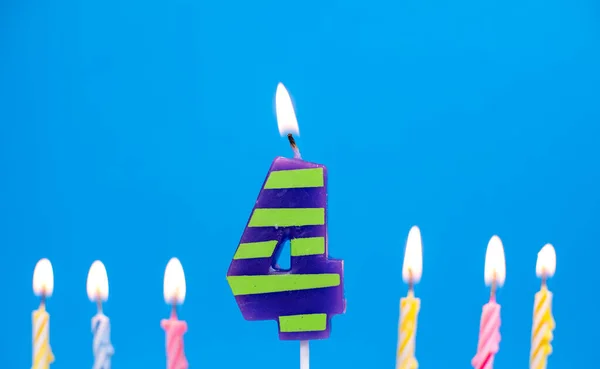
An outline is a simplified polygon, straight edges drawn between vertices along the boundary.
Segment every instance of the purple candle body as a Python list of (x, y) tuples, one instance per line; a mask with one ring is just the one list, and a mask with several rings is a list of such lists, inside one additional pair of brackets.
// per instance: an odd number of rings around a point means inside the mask
[[(248, 320), (277, 320), (279, 329), (279, 337), (283, 340), (303, 340), (324, 339), (330, 337), (331, 317), (345, 312), (345, 302), (343, 290), (343, 260), (329, 259), (327, 243), (327, 170), (325, 166), (296, 159), (277, 157), (272, 164), (228, 271), (227, 279), (244, 318)], [(291, 266), (289, 270), (281, 270), (273, 267), (273, 262), (284, 243), (289, 240), (291, 247)]]

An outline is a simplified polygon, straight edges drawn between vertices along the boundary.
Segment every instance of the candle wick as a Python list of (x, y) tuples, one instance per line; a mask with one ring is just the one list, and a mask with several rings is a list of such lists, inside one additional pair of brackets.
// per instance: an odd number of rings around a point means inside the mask
[(290, 132), (287, 136), (291, 147), (294, 153), (294, 158), (297, 159), (301, 159), (301, 155), (298, 147), (292, 134)]
[(547, 277), (545, 273), (543, 273), (541, 279), (541, 287), (543, 288), (547, 288)]
[(177, 307), (175, 303), (172, 304), (171, 314), (171, 318), (173, 319), (177, 319)]
[(41, 309), (45, 309), (46, 301), (46, 296), (45, 291), (42, 291), (41, 296), (40, 303), (40, 307)]
[(103, 312), (102, 303), (101, 299), (99, 298), (98, 297), (96, 302), (97, 304), (97, 309), (99, 314), (101, 314)]
[(495, 269), (493, 272), (492, 279), (492, 281), (490, 291), (490, 299), (491, 301), (495, 301), (496, 296), (497, 282), (497, 273)]
[(414, 294), (414, 281), (413, 276), (412, 269), (409, 269), (408, 272), (409, 276), (408, 277), (408, 292), (409, 296), (415, 295)]
[(496, 284), (496, 280), (495, 277), (492, 281), (490, 292), (490, 300), (495, 301), (496, 295), (496, 288), (497, 288)]

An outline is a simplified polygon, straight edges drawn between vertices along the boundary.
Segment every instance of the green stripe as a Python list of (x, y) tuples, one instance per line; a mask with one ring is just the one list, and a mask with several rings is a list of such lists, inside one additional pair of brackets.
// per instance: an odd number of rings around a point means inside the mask
[(257, 242), (247, 243), (240, 243), (234, 257), (235, 260), (241, 259), (245, 259), (262, 258), (271, 257), (274, 251), (277, 244), (276, 240), (272, 241)]
[(302, 256), (324, 254), (325, 250), (325, 241), (324, 237), (310, 237), (308, 238), (299, 238), (291, 239), (291, 256)]
[(279, 316), (280, 330), (282, 332), (301, 332), (322, 331), (326, 330), (327, 322), (327, 314), (321, 313), (316, 314), (307, 314), (287, 316)]
[(289, 170), (275, 171), (271, 172), (264, 186), (265, 189), (277, 189), (300, 188), (324, 187), (323, 168), (312, 168), (310, 169), (303, 169)]
[(267, 227), (276, 226), (283, 227), (317, 225), (323, 225), (325, 221), (325, 208), (256, 208), (253, 213), (248, 226), (251, 227)]
[(232, 291), (235, 296), (292, 291), (313, 289), (340, 286), (340, 274), (284, 274), (282, 275), (265, 275), (243, 276), (231, 276), (227, 277), (228, 282)]

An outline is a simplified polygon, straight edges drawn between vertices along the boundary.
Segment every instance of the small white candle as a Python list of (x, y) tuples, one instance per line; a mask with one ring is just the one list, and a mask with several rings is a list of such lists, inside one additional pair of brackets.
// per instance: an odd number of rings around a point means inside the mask
[(87, 293), (90, 300), (97, 303), (98, 311), (96, 315), (92, 318), (91, 322), (93, 338), (93, 348), (94, 360), (93, 369), (111, 369), (111, 358), (115, 352), (110, 340), (110, 321), (108, 317), (102, 313), (102, 302), (107, 301), (109, 292), (107, 272), (103, 263), (99, 261), (95, 261), (90, 268), (87, 280)]

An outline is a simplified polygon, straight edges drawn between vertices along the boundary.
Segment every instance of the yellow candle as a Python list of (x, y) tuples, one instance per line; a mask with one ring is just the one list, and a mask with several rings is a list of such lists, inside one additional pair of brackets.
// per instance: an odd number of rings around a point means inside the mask
[(414, 297), (414, 285), (419, 282), (422, 274), (422, 250), (420, 230), (416, 226), (411, 228), (407, 241), (402, 273), (404, 281), (408, 283), (409, 289), (407, 297), (401, 299), (400, 304), (400, 318), (398, 332), (398, 341), (396, 365), (396, 369), (418, 369), (418, 363), (415, 357), (416, 343), (417, 320), (420, 307), (420, 299)]
[(45, 306), (45, 298), (52, 296), (54, 281), (52, 267), (49, 259), (42, 259), (37, 264), (34, 271), (33, 284), (34, 293), (42, 298), (39, 308), (32, 313), (32, 324), (33, 328), (32, 332), (33, 350), (32, 360), (33, 362), (32, 369), (49, 369), (50, 365), (55, 360), (49, 342), (49, 331), (50, 318)]
[(399, 335), (397, 354), (397, 369), (418, 369), (418, 363), (415, 357), (415, 350), (417, 323), (418, 314), (420, 307), (420, 299), (414, 297), (413, 291), (409, 291), (407, 297), (401, 299), (400, 304), (400, 312)]
[(542, 286), (539, 292), (536, 293), (534, 303), (530, 358), (530, 369), (546, 369), (548, 357), (552, 351), (551, 342), (553, 338), (553, 331), (555, 327), (555, 322), (552, 313), (552, 302), (553, 294), (548, 289), (546, 283), (547, 278), (552, 277), (555, 271), (556, 265), (556, 255), (553, 246), (547, 243), (538, 254), (538, 259), (536, 267), (536, 273), (542, 280)]
[(39, 309), (33, 311), (33, 364), (32, 369), (48, 369), (54, 360), (54, 357), (49, 344), (49, 315), (45, 309), (44, 305), (40, 305)]

